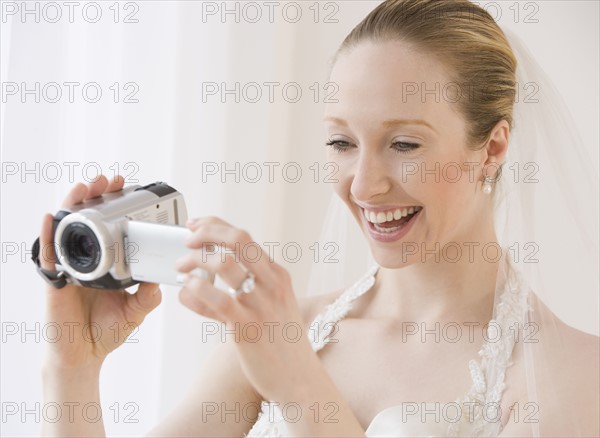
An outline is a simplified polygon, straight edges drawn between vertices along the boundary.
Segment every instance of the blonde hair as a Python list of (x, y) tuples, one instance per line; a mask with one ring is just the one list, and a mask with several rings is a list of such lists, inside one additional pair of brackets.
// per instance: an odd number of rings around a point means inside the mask
[(467, 122), (467, 142), (470, 147), (482, 146), (488, 140), (492, 130), (499, 121), (506, 120), (512, 130), (513, 122), (513, 108), (516, 92), (516, 74), (517, 62), (506, 36), (491, 16), (483, 9), (467, 0), (386, 0), (369, 13), (347, 36), (334, 56), (332, 66), (340, 54), (351, 49), (364, 41), (372, 42), (397, 40), (409, 43), (432, 55), (448, 67), (451, 80), (460, 91), (456, 100), (459, 111)]

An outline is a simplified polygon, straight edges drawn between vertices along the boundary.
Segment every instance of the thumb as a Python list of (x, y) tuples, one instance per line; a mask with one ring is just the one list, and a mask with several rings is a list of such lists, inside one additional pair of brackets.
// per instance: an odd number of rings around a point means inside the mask
[(140, 283), (137, 290), (134, 294), (127, 294), (127, 305), (135, 312), (137, 321), (140, 324), (147, 314), (158, 306), (162, 299), (162, 294), (158, 284), (154, 283)]

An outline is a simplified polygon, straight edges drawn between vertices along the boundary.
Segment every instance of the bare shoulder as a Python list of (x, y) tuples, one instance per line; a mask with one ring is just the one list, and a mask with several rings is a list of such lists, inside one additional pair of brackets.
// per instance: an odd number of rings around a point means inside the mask
[(533, 328), (516, 348), (514, 358), (517, 365), (515, 369), (508, 371), (512, 373), (507, 394), (514, 394), (516, 403), (512, 407), (515, 411), (507, 416), (507, 423), (501, 437), (534, 436), (535, 428), (540, 437), (561, 436), (600, 436), (600, 427), (598, 413), (600, 409), (600, 382), (599, 378), (600, 340), (598, 336), (579, 330), (564, 321), (538, 298), (535, 294), (531, 300), (530, 322)]
[[(582, 388), (588, 388), (593, 391), (588, 393), (595, 400), (595, 404), (598, 405), (598, 395), (600, 392), (600, 338), (592, 334), (586, 333), (563, 323), (565, 327), (563, 340), (557, 348), (562, 348), (564, 352), (565, 364), (568, 371), (573, 377), (574, 386)], [(573, 396), (580, 397), (589, 391), (583, 391)]]
[(534, 310), (533, 315), (533, 321), (538, 331), (537, 337), (545, 346), (545, 351), (558, 357), (569, 358), (568, 363), (573, 363), (578, 369), (585, 368), (592, 370), (596, 375), (600, 361), (600, 337), (580, 330), (566, 323), (557, 315), (548, 308), (539, 298), (534, 297), (531, 304)]
[(540, 373), (540, 386), (545, 389), (538, 388), (542, 393), (546, 393), (548, 399), (551, 392), (556, 404), (555, 410), (550, 412), (562, 413), (559, 417), (563, 417), (565, 413), (570, 412), (566, 416), (576, 416), (580, 420), (582, 429), (597, 433), (599, 430), (597, 413), (600, 408), (600, 377), (598, 372), (600, 365), (600, 338), (596, 335), (584, 332), (568, 324), (562, 320), (544, 304), (539, 300), (533, 302), (534, 312), (539, 314), (534, 319), (539, 325), (539, 344), (534, 344), (531, 350), (533, 362)]
[(563, 330), (565, 331), (566, 349), (572, 354), (581, 359), (595, 370), (597, 375), (598, 368), (600, 363), (600, 337), (579, 330), (563, 323), (567, 327)]

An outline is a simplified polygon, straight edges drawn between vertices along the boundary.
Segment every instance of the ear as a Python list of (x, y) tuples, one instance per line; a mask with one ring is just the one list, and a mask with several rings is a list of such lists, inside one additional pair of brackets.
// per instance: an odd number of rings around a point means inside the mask
[(497, 123), (493, 129), (487, 142), (485, 145), (486, 157), (483, 168), (488, 169), (485, 173), (489, 176), (494, 176), (496, 172), (504, 162), (508, 151), (510, 132), (510, 128), (508, 122), (503, 119)]

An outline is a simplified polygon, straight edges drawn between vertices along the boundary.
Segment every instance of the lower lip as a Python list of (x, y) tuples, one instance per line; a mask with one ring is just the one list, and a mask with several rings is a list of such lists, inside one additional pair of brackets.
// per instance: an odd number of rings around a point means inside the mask
[(411, 229), (413, 224), (420, 215), (422, 210), (422, 209), (412, 216), (410, 220), (399, 229), (393, 232), (387, 233), (381, 232), (376, 230), (371, 222), (367, 221), (363, 213), (363, 219), (366, 223), (370, 234), (373, 239), (378, 241), (385, 242), (391, 242), (396, 241), (404, 237)]

